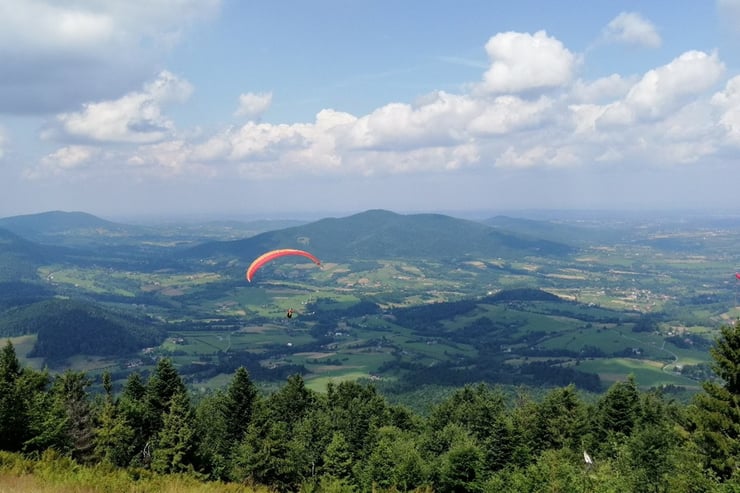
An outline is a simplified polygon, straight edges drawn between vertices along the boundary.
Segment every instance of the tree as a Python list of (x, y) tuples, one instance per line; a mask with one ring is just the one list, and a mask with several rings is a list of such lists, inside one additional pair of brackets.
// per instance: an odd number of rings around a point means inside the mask
[(83, 372), (68, 370), (55, 379), (52, 390), (65, 412), (67, 420), (65, 430), (67, 442), (66, 446), (71, 452), (72, 457), (81, 462), (86, 462), (91, 459), (94, 446), (94, 426), (92, 414), (87, 392), (91, 382)]
[(279, 390), (270, 396), (267, 400), (267, 410), (272, 420), (283, 421), (287, 426), (289, 431), (292, 431), (293, 426), (311, 411), (317, 399), (314, 393), (309, 389), (305, 387), (305, 383), (301, 375), (296, 374), (289, 377), (286, 384)]
[(19, 380), (22, 374), (21, 367), (16, 355), (15, 350), (9, 339), (0, 354), (0, 449), (11, 451), (20, 451), (27, 434), (27, 403), (19, 386)]
[(376, 489), (386, 490), (397, 487), (400, 491), (411, 491), (420, 486), (427, 480), (426, 465), (417, 447), (414, 439), (397, 428), (388, 426), (379, 429), (379, 437), (375, 446), (364, 463), (363, 480), (365, 492)]
[(242, 439), (252, 419), (255, 405), (258, 395), (257, 389), (248, 372), (244, 367), (239, 367), (236, 371), (223, 401), (223, 413), (226, 426), (227, 438), (231, 442), (236, 443)]
[(174, 393), (170, 400), (170, 408), (163, 418), (163, 427), (157, 436), (152, 459), (152, 470), (162, 473), (182, 472), (191, 468), (194, 461), (194, 452), (196, 448), (194, 417), (187, 393), (184, 389)]
[(708, 466), (723, 478), (730, 478), (740, 466), (740, 321), (721, 327), (719, 337), (709, 352), (713, 360), (712, 369), (722, 382), (707, 381), (703, 383), (703, 392), (696, 396), (695, 403), (697, 411), (695, 416), (696, 430), (695, 436), (697, 443), (704, 454), (706, 466)]
[(136, 449), (135, 431), (127, 421), (125, 415), (119, 411), (118, 407), (112, 399), (106, 399), (100, 412), (95, 430), (95, 455), (101, 461), (121, 467), (125, 467), (129, 465)]
[(348, 444), (350, 450), (356, 460), (362, 458), (373, 445), (371, 438), (374, 430), (378, 427), (389, 423), (390, 418), (384, 398), (376, 393), (376, 389), (370, 385), (364, 386), (354, 381), (344, 381), (336, 385), (330, 383), (327, 387), (327, 402), (328, 410), (334, 430), (342, 433)]
[(481, 491), (482, 474), (483, 464), (483, 455), (481, 450), (473, 443), (457, 445), (444, 455), (439, 480), (439, 492), (462, 493)]
[(163, 358), (158, 361), (156, 368), (149, 379), (147, 383), (144, 399), (146, 406), (146, 420), (147, 426), (146, 433), (149, 438), (154, 437), (162, 429), (164, 415), (169, 411), (171, 404), (171, 400), (174, 395), (185, 392), (185, 386), (180, 376), (169, 358)]
[(549, 392), (537, 407), (537, 440), (541, 451), (549, 449), (558, 449), (566, 447), (576, 451), (580, 448), (587, 421), (585, 404), (580, 400), (575, 386), (571, 384), (567, 387), (555, 389)]
[(351, 477), (353, 460), (348, 444), (342, 433), (337, 431), (333, 433), (331, 441), (327, 447), (323, 458), (324, 464), (324, 472), (334, 477), (346, 479)]
[[(141, 466), (150, 461), (148, 444), (151, 438), (147, 421), (147, 405), (144, 400), (146, 388), (139, 374), (135, 372), (130, 374), (125, 384), (116, 408), (116, 419), (119, 423), (118, 427), (121, 448), (116, 452), (117, 460), (129, 465)], [(114, 438), (118, 442), (119, 438)]]
[(594, 445), (604, 454), (615, 455), (617, 447), (631, 434), (640, 417), (640, 398), (634, 376), (630, 375), (626, 381), (613, 383), (605, 395), (601, 397), (597, 404), (594, 427), (595, 440)]

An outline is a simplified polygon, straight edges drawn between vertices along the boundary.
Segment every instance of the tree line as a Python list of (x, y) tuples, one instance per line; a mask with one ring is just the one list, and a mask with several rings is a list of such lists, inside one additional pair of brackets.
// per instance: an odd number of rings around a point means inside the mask
[(82, 464), (104, 464), (132, 471), (147, 470), (159, 473), (187, 473), (204, 480), (221, 480), (267, 486), (278, 491), (416, 491), (463, 492), (496, 491), (689, 492), (738, 491), (740, 479), (740, 323), (723, 327), (711, 353), (716, 380), (705, 382), (701, 393), (689, 404), (675, 402), (658, 390), (641, 391), (633, 377), (615, 383), (597, 399), (585, 400), (573, 385), (555, 388), (536, 401), (522, 389), (513, 403), (500, 389), (486, 384), (467, 384), (434, 406), (427, 415), (420, 415), (403, 406), (390, 404), (372, 385), (355, 382), (330, 383), (325, 393), (310, 390), (300, 375), (291, 375), (276, 392), (261, 393), (246, 368), (239, 367), (226, 387), (198, 399), (191, 395), (171, 360), (162, 358), (147, 378), (132, 372), (120, 392), (114, 392), (110, 373), (102, 374), (102, 393), (91, 393), (92, 380), (84, 372), (70, 371), (57, 375), (21, 366), (10, 340), (0, 352), (0, 449), (39, 458), (49, 448)]

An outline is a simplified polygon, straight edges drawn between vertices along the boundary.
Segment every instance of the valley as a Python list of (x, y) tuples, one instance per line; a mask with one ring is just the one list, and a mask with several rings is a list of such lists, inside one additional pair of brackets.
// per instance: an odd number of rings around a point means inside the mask
[[(563, 221), (520, 219), (473, 221), (438, 215), (402, 215), (384, 211), (370, 211), (352, 216), (301, 223), (237, 227), (208, 225), (187, 227), (186, 233), (174, 226), (140, 229), (84, 227), (84, 221), (60, 235), (58, 225), (51, 238), (27, 223), (0, 246), (3, 268), (0, 334), (13, 342), (24, 364), (59, 371), (69, 368), (97, 374), (109, 370), (119, 386), (133, 370), (147, 374), (161, 357), (172, 358), (186, 382), (199, 393), (219, 389), (238, 366), (245, 366), (264, 389), (279, 385), (292, 373), (301, 373), (309, 387), (322, 391), (328, 382), (363, 379), (391, 392), (404, 393), (425, 385), (455, 386), (480, 381), (507, 385), (550, 386), (571, 384), (596, 393), (632, 373), (641, 387), (661, 387), (691, 394), (708, 375), (709, 348), (720, 326), (740, 316), (736, 270), (739, 260), (740, 222), (643, 218)], [(57, 331), (79, 332), (81, 323), (90, 325), (89, 341), (105, 329), (120, 338), (120, 351), (101, 352), (66, 335), (67, 350), (38, 345), (51, 337), (40, 325), (53, 323), (30, 313), (48, 298), (90, 305), (101, 312), (81, 319), (79, 309), (55, 305)], [(279, 247), (306, 247), (323, 260), (321, 269), (305, 259), (280, 259), (264, 267), (250, 284), (243, 278), (246, 267), (260, 252)], [(42, 253), (29, 256), (26, 240)], [(152, 331), (131, 338), (127, 330)], [(290, 307), (297, 316), (284, 317)]]

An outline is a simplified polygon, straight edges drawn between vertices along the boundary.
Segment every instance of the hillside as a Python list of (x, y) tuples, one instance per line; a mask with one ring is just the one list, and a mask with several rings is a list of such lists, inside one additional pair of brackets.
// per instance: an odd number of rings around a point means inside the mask
[(35, 279), (37, 266), (47, 261), (53, 254), (56, 250), (29, 241), (6, 229), (0, 228), (0, 282), (5, 281), (14, 281), (24, 279)]
[(165, 333), (161, 326), (148, 317), (139, 316), (109, 310), (97, 304), (78, 300), (51, 299), (6, 311), (3, 315), (0, 335), (6, 337), (24, 334), (37, 334), (36, 343), (29, 357), (44, 357), (51, 360), (58, 361), (77, 354), (98, 355), (106, 356), (115, 355), (122, 356), (136, 351), (144, 347), (160, 344), (164, 339)]
[(79, 232), (83, 230), (103, 229), (112, 230), (120, 230), (125, 226), (105, 220), (91, 214), (80, 212), (48, 211), (49, 212), (0, 218), (0, 226), (27, 238), (42, 238), (50, 235), (61, 234), (70, 234), (70, 232)]
[(289, 247), (302, 247), (310, 250), (325, 261), (342, 261), (365, 258), (373, 259), (386, 258), (462, 259), (468, 256), (500, 257), (525, 256), (529, 254), (558, 256), (572, 252), (573, 248), (562, 243), (534, 238), (502, 231), (477, 222), (436, 214), (416, 214), (404, 215), (382, 210), (372, 210), (342, 218), (326, 218), (309, 224), (263, 233), (251, 238), (227, 242), (209, 242), (188, 250), (185, 254), (196, 257), (234, 256), (249, 259), (269, 249)]

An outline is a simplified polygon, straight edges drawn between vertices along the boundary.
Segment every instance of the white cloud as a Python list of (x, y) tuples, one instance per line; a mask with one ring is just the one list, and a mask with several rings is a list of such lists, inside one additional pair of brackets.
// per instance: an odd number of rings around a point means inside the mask
[(688, 51), (666, 65), (649, 71), (629, 92), (625, 102), (639, 114), (649, 117), (661, 116), (682, 102), (684, 97), (697, 95), (713, 86), (719, 79), (724, 71), (724, 65), (719, 59), (716, 53), (710, 55), (700, 51)]
[(422, 99), (417, 105), (393, 103), (384, 106), (363, 117), (357, 119), (346, 131), (344, 143), (348, 148), (374, 150), (423, 147), (429, 145), (451, 145), (463, 138), (463, 132), (469, 121), (479, 112), (478, 103), (466, 95), (454, 95), (441, 91)]
[(580, 103), (602, 103), (622, 98), (636, 82), (630, 78), (625, 78), (618, 74), (614, 74), (591, 81), (576, 80), (571, 90), (571, 97), (576, 101)]
[[(664, 118), (693, 98), (699, 97), (718, 82), (725, 69), (724, 65), (719, 59), (716, 53), (711, 55), (698, 51), (691, 51), (683, 54), (665, 65), (649, 71), (636, 83), (629, 90), (624, 99), (601, 106), (601, 113), (593, 120), (599, 125), (630, 125), (637, 121), (649, 121)], [(592, 108), (588, 113), (593, 117), (596, 111)], [(583, 115), (584, 107), (580, 107), (581, 116)]]
[(541, 124), (546, 119), (548, 111), (553, 107), (553, 102), (550, 98), (542, 97), (534, 101), (525, 100), (515, 96), (499, 96), (489, 103), (485, 104), (479, 114), (470, 121), (469, 128), (476, 135), (504, 135)]
[(736, 76), (728, 81), (724, 90), (715, 94), (711, 99), (712, 104), (720, 110), (719, 124), (723, 127), (729, 140), (736, 145), (740, 145), (740, 76)]
[(264, 112), (268, 110), (272, 103), (272, 93), (253, 93), (249, 93), (241, 94), (239, 97), (239, 107), (235, 113), (235, 116), (244, 116), (251, 120), (258, 120)]
[(85, 104), (82, 112), (64, 113), (57, 116), (58, 130), (67, 136), (82, 139), (102, 142), (147, 143), (160, 141), (173, 133), (175, 124), (161, 113), (162, 106), (174, 102), (182, 102), (189, 97), (193, 89), (189, 83), (164, 70), (152, 83), (147, 84), (141, 92), (132, 92), (116, 100)]
[(61, 148), (41, 159), (40, 164), (36, 167), (25, 170), (25, 177), (29, 179), (41, 179), (74, 171), (80, 171), (92, 165), (94, 160), (102, 156), (102, 150), (89, 146), (74, 145)]
[(496, 93), (517, 93), (530, 90), (563, 86), (571, 80), (576, 62), (576, 57), (558, 40), (547, 35), (546, 31), (539, 31), (534, 34), (511, 32), (497, 34), (488, 41), (485, 48), (492, 63), (490, 68), (484, 75), (484, 81), (482, 87), (485, 91)]
[[(166, 72), (143, 89), (115, 100), (85, 105), (83, 112), (62, 114), (59, 121), (65, 136), (101, 143), (112, 142), (133, 144), (94, 154), (95, 167), (79, 148), (77, 162), (72, 147), (43, 159), (39, 170), (73, 173), (84, 166), (87, 173), (109, 169), (141, 176), (225, 177), (232, 180), (323, 175), (383, 176), (393, 174), (448, 173), (467, 168), (532, 168), (670, 166), (712, 159), (740, 143), (740, 76), (729, 80), (722, 90), (716, 91), (726, 70), (717, 53), (690, 51), (639, 76), (612, 75), (594, 80), (573, 79), (575, 57), (556, 40), (541, 32), (534, 35), (509, 33), (490, 39), (496, 53), (519, 53), (523, 60), (506, 62), (482, 92), (480, 85), (460, 94), (438, 91), (423, 96), (413, 103), (388, 103), (361, 116), (330, 109), (319, 111), (312, 123), (275, 124), (252, 120), (207, 134), (175, 132), (174, 122), (162, 114), (162, 104), (183, 101), (192, 89), (189, 84)], [(256, 115), (269, 106), (269, 94), (242, 93), (244, 116)], [(493, 56), (492, 70), (506, 57)], [(541, 96), (533, 90), (550, 88)], [(531, 56), (536, 44), (540, 53)]]
[(622, 12), (610, 22), (604, 30), (603, 34), (605, 39), (609, 41), (655, 48), (659, 47), (662, 42), (661, 38), (657, 31), (656, 27), (648, 20), (637, 13), (629, 12)]
[(221, 0), (107, 0), (99, 3), (86, 0), (22, 0), (0, 0), (0, 55), (4, 76), (0, 78), (0, 113), (40, 114), (71, 110), (86, 101), (113, 98), (138, 86), (150, 74), (156, 71), (161, 57), (172, 48), (191, 24), (209, 19), (219, 10)]

